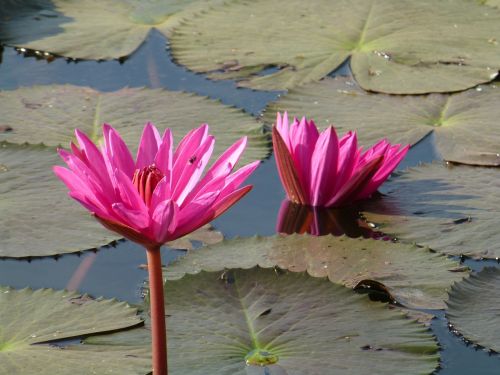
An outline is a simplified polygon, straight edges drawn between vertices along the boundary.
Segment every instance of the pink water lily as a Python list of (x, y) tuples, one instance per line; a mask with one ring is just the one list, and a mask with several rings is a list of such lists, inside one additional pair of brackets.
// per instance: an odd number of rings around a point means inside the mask
[(381, 140), (366, 151), (357, 146), (357, 135), (352, 130), (339, 139), (334, 127), (330, 126), (326, 130), (319, 132), (314, 122), (303, 117), (299, 122), (296, 118), (290, 125), (286, 111), (283, 116), (279, 113), (272, 133), (274, 150), (279, 174), (289, 200), (299, 204), (326, 207), (337, 207), (347, 205), (355, 201), (370, 197), (390, 175), (407, 153), (410, 146), (392, 145), (386, 140)]
[(193, 231), (219, 216), (251, 190), (252, 186), (239, 187), (257, 167), (260, 162), (254, 162), (232, 172), (246, 146), (246, 136), (228, 148), (208, 170), (203, 174), (213, 150), (215, 141), (206, 124), (189, 132), (181, 141), (175, 149), (171, 129), (166, 129), (162, 137), (153, 124), (148, 123), (144, 128), (135, 160), (118, 132), (106, 123), (103, 127), (103, 143), (100, 149), (81, 131), (75, 130), (78, 146), (71, 142), (71, 152), (61, 149), (57, 151), (70, 169), (54, 166), (54, 172), (68, 187), (69, 195), (85, 207), (107, 228), (145, 247), (147, 252), (150, 294), (150, 307), (152, 342), (153, 375), (168, 375), (165, 316), (160, 246), (166, 242), (174, 240)]
[(69, 195), (90, 211), (102, 224), (131, 240), (147, 246), (160, 245), (183, 236), (216, 218), (251, 190), (251, 186), (239, 187), (260, 163), (254, 162), (232, 173), (233, 169), (245, 148), (247, 140), (242, 138), (224, 152), (202, 178), (202, 174), (214, 149), (215, 138), (208, 133), (208, 125), (204, 125), (189, 132), (174, 151), (173, 137), (170, 129), (166, 129), (162, 137), (152, 124), (148, 123), (144, 128), (135, 160), (117, 131), (107, 124), (103, 126), (103, 144), (100, 150), (82, 131), (75, 131), (79, 147), (72, 143), (70, 152), (60, 148), (59, 153), (70, 169), (54, 166), (55, 174), (69, 187)]

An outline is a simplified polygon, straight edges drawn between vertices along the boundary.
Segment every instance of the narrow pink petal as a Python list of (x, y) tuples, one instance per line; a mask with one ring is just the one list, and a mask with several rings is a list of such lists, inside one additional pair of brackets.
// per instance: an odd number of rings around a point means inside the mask
[(101, 217), (108, 219), (116, 219), (115, 217), (107, 208), (100, 205), (99, 202), (92, 200), (89, 196), (84, 194), (79, 191), (73, 191), (68, 193), (70, 197), (78, 202), (90, 212), (98, 215)]
[(179, 206), (181, 206), (185, 198), (198, 182), (204, 170), (213, 151), (215, 139), (213, 136), (208, 136), (203, 144), (196, 150), (193, 153), (182, 170), (181, 175), (172, 186), (173, 193), (172, 194), (172, 198), (176, 201)]
[(319, 133), (313, 121), (308, 121), (303, 117), (293, 136), (293, 150), (292, 154), (295, 165), (303, 186), (310, 186), (311, 180), (311, 161), (314, 150), (319, 137)]
[(291, 146), (289, 134), (289, 126), (288, 115), (286, 111), (284, 111), (283, 118), (279, 112), (277, 114), (276, 127), (289, 151), (291, 150)]
[(194, 151), (200, 147), (200, 145), (204, 143), (208, 136), (209, 129), (207, 124), (204, 124), (199, 127), (190, 131), (181, 141), (177, 147), (174, 154), (173, 167), (173, 178), (180, 175), (180, 173), (191, 157)]
[(332, 197), (339, 191), (354, 173), (357, 162), (356, 154), (358, 154), (357, 143), (357, 137), (355, 132), (348, 132), (339, 142), (339, 151), (337, 173), (336, 182), (332, 192)]
[(170, 183), (165, 176), (157, 185), (154, 190), (152, 196), (149, 211), (153, 212), (160, 203), (166, 200), (171, 200), (171, 192)]
[(132, 181), (126, 176), (124, 172), (116, 168), (114, 172), (114, 176), (116, 183), (117, 183), (115, 187), (119, 193), (121, 200), (125, 205), (127, 207), (133, 207), (134, 210), (139, 211), (145, 214), (149, 211), (147, 207), (136, 188), (132, 183)]
[(338, 138), (334, 128), (331, 126), (324, 130), (319, 137), (311, 159), (311, 178), (309, 188), (310, 201), (313, 206), (323, 206), (331, 197), (336, 183), (335, 179), (337, 175), (337, 166), (339, 158)]
[(108, 124), (104, 124), (103, 127), (104, 143), (107, 157), (110, 163), (112, 172), (116, 168), (121, 170), (130, 178), (132, 178), (135, 170), (135, 163), (131, 154), (127, 146), (118, 132)]
[(78, 176), (72, 171), (60, 166), (54, 166), (53, 171), (56, 175), (67, 187), (71, 191), (77, 191), (83, 194), (93, 194), (91, 188)]
[(255, 161), (251, 163), (244, 166), (226, 178), (224, 187), (221, 191), (219, 199), (222, 199), (229, 195), (241, 185), (255, 170), (260, 165), (260, 161)]
[(220, 193), (219, 191), (213, 191), (201, 196), (195, 201), (193, 201), (180, 210), (178, 222), (178, 227), (176, 231), (176, 236), (179, 237), (195, 230), (206, 223), (205, 218), (211, 215), (206, 212), (213, 212), (212, 208)]
[(166, 177), (167, 175), (167, 179), (170, 183), (173, 164), (173, 136), (171, 130), (167, 128), (164, 133), (163, 137), (154, 161), (155, 164)]
[[(405, 157), (411, 145), (408, 145), (404, 147), (398, 152), (396, 154), (392, 149), (391, 152), (392, 154), (389, 158), (385, 157), (382, 165), (372, 178), (365, 188), (359, 194), (359, 199), (364, 199), (370, 197), (387, 179), (392, 172), (396, 169), (399, 164)], [(393, 148), (398, 146), (393, 146)]]
[[(213, 220), (221, 215), (237, 202), (251, 190), (253, 186), (249, 185), (230, 193), (230, 195), (212, 205), (207, 205), (200, 207), (198, 214), (193, 221), (184, 220), (184, 225), (180, 224), (176, 232), (176, 236), (180, 237), (195, 230)], [(192, 210), (191, 213), (188, 217), (194, 216)]]
[(177, 225), (177, 221), (179, 209), (175, 202), (171, 200), (167, 200), (162, 202), (158, 205), (153, 213), (152, 218), (152, 223), (154, 236), (155, 240), (159, 243), (166, 243), (169, 239), (169, 229), (171, 229), (170, 231), (174, 232)]
[(204, 178), (202, 183), (221, 175), (228, 175), (232, 170), (238, 162), (247, 144), (247, 137), (245, 136), (237, 141), (226, 150), (216, 161), (210, 168), (207, 172)]
[(383, 162), (383, 156), (378, 156), (380, 157), (372, 159), (361, 168), (357, 170), (349, 180), (344, 184), (333, 198), (326, 202), (325, 207), (336, 207), (349, 204), (358, 199), (359, 199), (359, 193), (361, 193)]
[(158, 151), (158, 148), (161, 143), (161, 137), (156, 127), (152, 123), (148, 122), (145, 126), (143, 130), (137, 153), (136, 161), (135, 165), (135, 169), (141, 169), (148, 166), (152, 165), (154, 163), (155, 157)]
[(120, 202), (112, 204), (112, 208), (115, 214), (120, 218), (120, 222), (138, 231), (142, 231), (149, 226), (149, 215), (146, 215), (143, 211), (130, 208), (127, 208), (123, 203)]
[(375, 157), (385, 154), (388, 149), (391, 145), (384, 139), (383, 139), (367, 150), (360, 156), (358, 164), (363, 164)]
[(104, 158), (100, 151), (94, 143), (82, 132), (78, 129), (75, 129), (75, 134), (79, 144), (82, 152), (86, 156), (87, 162), (82, 160), (98, 179), (104, 192), (109, 195), (113, 195), (112, 188), (111, 179), (110, 179)]

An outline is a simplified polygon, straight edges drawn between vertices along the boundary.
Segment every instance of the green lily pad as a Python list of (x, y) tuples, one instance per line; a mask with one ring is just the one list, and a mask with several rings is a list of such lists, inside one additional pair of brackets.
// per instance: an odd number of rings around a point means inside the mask
[(223, 0), (62, 0), (2, 0), (0, 7), (0, 41), (10, 45), (43, 51), (72, 58), (89, 59), (113, 59), (130, 55), (143, 43), (148, 33), (154, 28), (169, 37), (173, 28), (179, 25), (184, 18), (223, 2)]
[(473, 275), (468, 279), (454, 285), (450, 293), (450, 299), (447, 303), (448, 307), (447, 316), (454, 329), (458, 330), (466, 339), (500, 353), (500, 269), (492, 267), (484, 269), (476, 275)]
[[(213, 79), (238, 78), (241, 85), (264, 90), (287, 89), (323, 78), (336, 69), (348, 58), (356, 80), (365, 90), (403, 94), (458, 91), (492, 80), (497, 76), (500, 65), (500, 46), (495, 42), (500, 40), (500, 10), (488, 8), (468, 0), (435, 1), (431, 0), (366, 0), (353, 2), (348, 0), (322, 0), (311, 2), (296, 0), (281, 0), (277, 1), (255, 0), (231, 2), (188, 20), (176, 29), (171, 39), (173, 55), (178, 62), (197, 72), (210, 73)], [(266, 71), (270, 67), (276, 67), (279, 71)]]
[(401, 240), (407, 242), (415, 242), (437, 251), (452, 255), (463, 255), (475, 258), (500, 258), (500, 249), (497, 245), (500, 241), (499, 223), (500, 211), (498, 203), (500, 199), (500, 171), (496, 168), (482, 168), (459, 165), (455, 166), (432, 163), (413, 168), (387, 181), (380, 190), (384, 194), (380, 199), (367, 201), (363, 205), (364, 214), (368, 220), (379, 225), (379, 229), (386, 233), (393, 234)]
[(224, 238), (223, 234), (219, 231), (216, 230), (209, 224), (203, 226), (195, 231), (186, 235), (185, 236), (173, 241), (167, 242), (166, 245), (171, 248), (178, 249), (190, 250), (199, 247), (199, 245), (212, 245), (221, 242)]
[(500, 7), (500, 0), (477, 0), (480, 2), (478, 3), (484, 4), (495, 7)]
[(311, 275), (317, 277), (328, 277), (332, 282), (342, 284), (350, 288), (365, 286), (371, 288), (376, 284), (382, 286), (384, 292), (388, 292), (391, 298), (408, 307), (441, 309), (445, 307), (444, 302), (447, 298), (447, 291), (454, 282), (459, 281), (468, 274), (466, 269), (460, 267), (458, 263), (443, 256), (415, 246), (383, 241), (327, 236), (318, 237), (306, 235), (289, 235), (291, 236), (258, 237), (223, 241), (219, 244), (194, 251), (165, 269), (167, 279), (179, 279), (187, 273), (194, 274), (202, 271), (220, 271), (226, 268), (249, 268), (258, 265), (262, 267), (278, 267), (296, 272), (306, 271)]
[(48, 289), (33, 290), (29, 289), (16, 290), (0, 286), (0, 375), (22, 374), (27, 375), (44, 375), (73, 374), (77, 375), (118, 373), (123, 374), (144, 374), (150, 371), (150, 363), (149, 352), (142, 346), (77, 345), (73, 344), (65, 345), (63, 349), (47, 342), (114, 331), (132, 327), (142, 323), (136, 309), (123, 302), (101, 299), (95, 300), (88, 296), (66, 291), (56, 291)]
[(363, 90), (350, 78), (336, 77), (322, 80), (291, 91), (267, 108), (264, 119), (268, 124), (275, 123), (276, 111), (288, 111), (290, 116), (313, 118), (321, 128), (333, 124), (342, 132), (357, 129), (360, 143), (368, 147), (383, 138), (388, 138), (392, 143), (415, 144), (430, 133), (434, 132), (436, 148), (445, 160), (469, 164), (500, 166), (500, 125), (498, 121), (500, 110), (498, 103), (500, 99), (500, 88), (495, 84), (481, 86), (454, 95), (433, 94), (425, 96), (399, 96), (369, 93)]
[[(301, 273), (283, 273), (270, 269), (249, 269), (227, 271), (221, 279), (220, 273), (201, 272), (197, 275), (187, 275), (180, 280), (166, 282), (168, 342), (170, 350), (169, 364), (171, 374), (194, 375), (209, 374), (232, 375), (263, 374), (267, 367), (268, 374), (309, 375), (325, 374), (325, 369), (339, 375), (372, 375), (375, 363), (380, 374), (430, 374), (438, 363), (437, 345), (428, 329), (409, 319), (401, 312), (388, 309), (386, 305), (372, 302), (344, 287)], [(145, 328), (117, 334), (94, 338), (89, 342), (102, 344), (145, 343), (150, 342)]]
[(37, 147), (10, 145), (0, 145), (0, 257), (34, 257), (69, 253), (102, 246), (120, 238), (118, 235), (105, 229), (92, 218), (85, 209), (68, 197), (66, 187), (55, 176), (52, 171), (52, 166), (62, 162), (54, 150)]
[(2, 115), (2, 124), (9, 126), (10, 130), (6, 132), (0, 132), (0, 141), (21, 144), (26, 143), (68, 147), (70, 141), (74, 140), (74, 128), (78, 128), (87, 133), (95, 141), (99, 141), (102, 134), (101, 125), (107, 122), (119, 131), (128, 145), (134, 148), (137, 146), (144, 124), (150, 120), (161, 130), (167, 127), (172, 128), (176, 142), (189, 131), (203, 123), (209, 123), (212, 134), (217, 138), (214, 155), (218, 155), (238, 139), (245, 135), (249, 136), (249, 143), (242, 157), (243, 163), (266, 157), (270, 151), (269, 137), (263, 133), (263, 126), (253, 117), (236, 108), (227, 106), (205, 97), (179, 92), (172, 92), (160, 89), (128, 88), (113, 92), (100, 92), (89, 88), (67, 85), (51, 85), (17, 89), (12, 91), (0, 91), (0, 111)]

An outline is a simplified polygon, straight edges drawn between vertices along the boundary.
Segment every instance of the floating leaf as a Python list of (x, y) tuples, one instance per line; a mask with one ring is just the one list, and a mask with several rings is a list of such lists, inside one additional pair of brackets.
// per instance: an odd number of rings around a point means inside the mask
[(447, 315), (450, 322), (465, 338), (485, 347), (500, 353), (500, 269), (492, 267), (484, 269), (476, 275), (472, 275), (469, 279), (454, 285), (450, 293), (450, 299), (447, 303), (448, 307)]
[(212, 245), (222, 241), (224, 238), (223, 234), (219, 231), (216, 230), (209, 224), (201, 227), (193, 232), (188, 234), (185, 236), (173, 241), (167, 243), (166, 245), (171, 248), (180, 249), (184, 249), (189, 250), (195, 248), (200, 246), (198, 245)]
[(467, 273), (459, 264), (441, 255), (414, 246), (381, 241), (328, 236), (317, 237), (306, 235), (292, 235), (284, 237), (278, 236), (228, 240), (216, 245), (193, 251), (173, 265), (166, 268), (166, 278), (171, 279), (179, 279), (187, 273), (191, 274), (203, 271), (220, 271), (226, 268), (248, 268), (258, 265), (262, 267), (278, 267), (297, 272), (307, 271), (311, 275), (317, 277), (328, 277), (333, 283), (339, 283), (351, 288), (358, 286), (372, 287), (373, 283), (378, 283), (389, 292), (389, 297), (409, 307), (441, 309), (445, 307), (444, 302), (447, 298), (447, 290), (453, 283), (462, 279)]
[[(404, 313), (388, 309), (386, 305), (372, 302), (341, 286), (299, 273), (280, 274), (271, 269), (267, 270), (257, 269), (228, 271), (221, 280), (220, 273), (203, 272), (197, 275), (188, 275), (177, 281), (168, 281), (166, 285), (168, 340), (169, 347), (174, 349), (168, 359), (172, 375), (203, 375), (207, 374), (230, 375), (260, 374), (317, 375), (324, 374), (326, 369), (338, 375), (359, 375), (372, 374), (375, 362), (378, 372), (386, 374), (430, 374), (438, 364), (437, 346), (430, 332), (419, 324), (406, 318)], [(89, 342), (102, 344), (149, 343), (148, 330), (138, 329), (127, 332), (95, 338)], [(255, 366), (247, 366), (246, 362)]]
[(432, 131), (435, 136), (436, 147), (445, 160), (469, 164), (489, 165), (500, 166), (500, 125), (498, 121), (500, 110), (498, 104), (500, 100), (500, 88), (495, 84), (482, 86), (452, 95), (434, 94), (423, 96), (399, 96), (367, 93), (349, 78), (337, 77), (322, 80), (291, 91), (267, 108), (264, 119), (269, 124), (274, 124), (277, 112), (287, 111), (293, 116), (300, 117), (305, 116), (315, 120), (318, 126), (323, 127), (333, 124), (342, 132), (354, 129), (358, 131), (359, 140), (364, 146), (369, 146), (383, 138), (388, 138), (391, 143), (416, 144)]
[(262, 126), (251, 116), (236, 108), (223, 105), (216, 101), (192, 94), (140, 88), (126, 88), (118, 91), (104, 93), (89, 88), (67, 85), (53, 85), (51, 86), (37, 86), (9, 91), (0, 91), (0, 111), (2, 115), (2, 123), (11, 127), (11, 131), (0, 134), (0, 140), (20, 144), (25, 143), (67, 147), (74, 136), (74, 128), (78, 128), (87, 133), (94, 141), (98, 141), (102, 135), (101, 125), (106, 122), (116, 128), (130, 146), (136, 147), (145, 123), (151, 121), (161, 130), (167, 127), (171, 128), (177, 142), (191, 129), (207, 122), (217, 139), (214, 154), (219, 154), (238, 139), (245, 135), (249, 136), (249, 143), (243, 155), (243, 161), (247, 162), (266, 157), (270, 150), (268, 136), (263, 134)]
[[(484, 6), (468, 0), (435, 1), (431, 0), (365, 0), (352, 2), (348, 0), (320, 0), (312, 2), (297, 0), (281, 0), (277, 1), (255, 0), (231, 2), (189, 20), (178, 28), (171, 38), (174, 58), (194, 71), (211, 73), (212, 78), (236, 78), (241, 80), (241, 85), (263, 90), (286, 89), (321, 79), (336, 69), (348, 58), (356, 80), (365, 90), (393, 93), (409, 93), (445, 92), (462, 90), (493, 79), (497, 76), (500, 65), (500, 46), (494, 42), (500, 39), (500, 11), (490, 7), (486, 13)], [(270, 66), (280, 69), (267, 71)]]
[(174, 28), (185, 18), (223, 2), (223, 0), (63, 0), (2, 0), (0, 7), (0, 39), (5, 43), (10, 45), (49, 52), (67, 57), (85, 59), (113, 59), (126, 56), (135, 51), (144, 41), (147, 35), (153, 28), (168, 36)]
[(20, 374), (27, 375), (45, 375), (72, 374), (78, 375), (115, 373), (120, 374), (144, 374), (150, 371), (150, 360), (148, 350), (141, 346), (65, 345), (63, 349), (47, 342), (119, 330), (138, 325), (142, 322), (137, 315), (137, 310), (122, 302), (101, 299), (95, 300), (88, 296), (66, 291), (56, 291), (48, 289), (42, 289), (34, 291), (30, 289), (16, 290), (0, 286), (0, 364), (0, 375)]
[(465, 166), (446, 166), (439, 163), (434, 163), (413, 168), (402, 174), (387, 181), (381, 188), (383, 195), (380, 199), (368, 201), (363, 205), (364, 214), (368, 220), (379, 225), (381, 231), (395, 235), (403, 241), (414, 242), (451, 255), (464, 255), (476, 258), (500, 258), (500, 250), (496, 244), (500, 242), (500, 234), (498, 230), (500, 214), (500, 188), (500, 170), (493, 168), (484, 168)]
[(52, 166), (61, 163), (60, 159), (54, 150), (40, 147), (34, 147), (11, 145), (2, 145), (0, 149), (0, 257), (33, 257), (75, 252), (108, 244), (119, 237), (115, 234), (106, 230), (76, 203), (70, 200), (65, 187), (55, 176), (52, 171)]

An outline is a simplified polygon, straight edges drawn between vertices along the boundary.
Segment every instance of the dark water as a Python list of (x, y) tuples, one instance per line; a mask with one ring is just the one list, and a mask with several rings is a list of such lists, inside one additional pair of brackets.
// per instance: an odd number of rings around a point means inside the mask
[[(232, 81), (218, 82), (210, 81), (173, 63), (163, 37), (154, 31), (148, 39), (134, 55), (125, 61), (95, 62), (78, 62), (56, 59), (51, 62), (34, 57), (26, 57), (9, 47), (4, 48), (0, 66), (0, 89), (14, 89), (21, 86), (49, 84), (70, 84), (88, 86), (105, 91), (117, 90), (125, 86), (138, 87), (143, 86), (193, 92), (222, 100), (225, 104), (234, 105), (256, 115), (265, 107), (268, 102), (277, 98), (279, 93), (266, 93), (237, 88)], [(146, 262), (144, 250), (133, 243), (123, 241), (112, 247), (105, 247), (96, 252), (86, 252), (80, 255), (66, 255), (55, 260), (51, 258), (28, 261), (0, 260), (0, 285), (9, 285), (17, 288), (28, 287), (34, 288), (49, 287), (59, 289), (76, 284), (79, 290), (96, 296), (115, 297), (134, 303), (140, 301), (142, 286), (147, 274), (140, 266)], [(275, 168), (274, 159), (270, 157), (248, 180), (254, 187), (253, 191), (223, 216), (213, 223), (227, 237), (274, 234), (277, 216), (284, 194)], [(442, 348), (442, 368), (437, 373), (441, 375), (498, 375), (500, 371), (500, 357), (466, 345), (460, 338), (449, 332), (443, 311), (437, 311), (437, 318), (433, 320), (432, 329)], [(432, 134), (413, 148), (401, 167), (415, 166), (420, 162), (428, 162), (439, 158), (433, 147)], [(163, 257), (165, 264), (182, 255), (183, 251), (173, 251), (164, 247)], [(482, 262), (465, 260), (475, 272), (487, 265), (499, 266), (494, 261)], [(341, 68), (341, 73), (349, 72), (346, 64)]]

